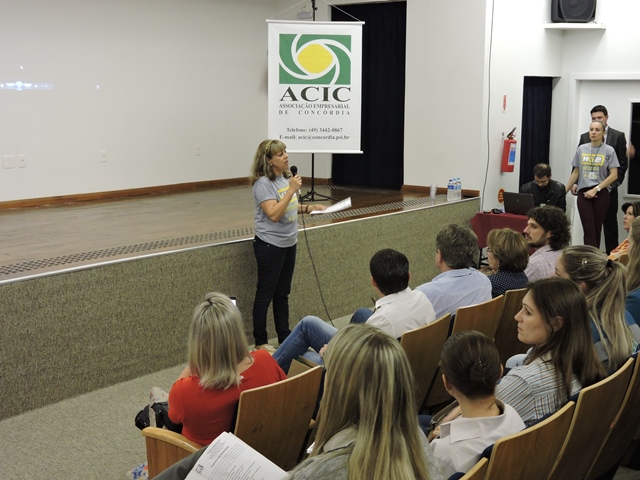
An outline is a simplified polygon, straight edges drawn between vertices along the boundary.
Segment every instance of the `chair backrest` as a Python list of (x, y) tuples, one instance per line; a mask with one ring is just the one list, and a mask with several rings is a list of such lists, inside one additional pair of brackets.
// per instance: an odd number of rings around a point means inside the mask
[(587, 476), (587, 479), (593, 479), (598, 478), (615, 465), (619, 463), (627, 448), (633, 439), (640, 425), (640, 391), (640, 361), (636, 358), (632, 376), (624, 398), (612, 425), (611, 431), (595, 460)]
[(568, 402), (564, 407), (548, 418), (531, 427), (497, 441), (494, 446), (485, 479), (503, 479), (536, 480), (547, 479), (555, 463), (569, 428), (575, 407), (575, 402)]
[(625, 266), (628, 265), (629, 260), (629, 256), (628, 253), (622, 253), (616, 260), (618, 261)]
[(148, 427), (142, 430), (142, 434), (146, 440), (146, 444), (149, 479), (152, 479), (164, 470), (202, 448), (203, 446), (196, 443), (179, 434), (169, 430), (155, 427)]
[(401, 344), (406, 353), (414, 375), (416, 384), (416, 398), (418, 411), (420, 410), (425, 400), (430, 387), (433, 383), (434, 378), (437, 374), (442, 347), (447, 338), (449, 329), (451, 314), (448, 314), (425, 326), (403, 333), (401, 340)]
[(520, 341), (517, 337), (517, 327), (514, 318), (517, 313), (522, 307), (522, 300), (526, 294), (527, 288), (510, 290), (505, 293), (503, 310), (501, 316), (496, 332), (494, 336), (496, 345), (500, 354), (502, 364), (504, 365), (508, 359), (517, 354), (526, 353), (529, 347)]
[(317, 401), (323, 367), (318, 366), (298, 375), (276, 383), (242, 392), (239, 401), (237, 419), (234, 434), (257, 451), (285, 470), (289, 470), (295, 466), (305, 440)]
[(483, 333), (493, 340), (500, 320), (504, 302), (504, 296), (501, 295), (486, 302), (470, 306), (458, 308), (455, 317), (452, 332), (452, 334), (462, 331), (469, 330), (475, 330)]
[(631, 376), (633, 372), (634, 359), (630, 359), (613, 374), (598, 383), (582, 389), (579, 395), (569, 431), (549, 479), (585, 478), (595, 458), (608, 436), (614, 419), (619, 410), (628, 387)]
[(477, 464), (463, 476), (459, 480), (484, 480), (488, 469), (489, 461), (485, 458), (481, 458)]

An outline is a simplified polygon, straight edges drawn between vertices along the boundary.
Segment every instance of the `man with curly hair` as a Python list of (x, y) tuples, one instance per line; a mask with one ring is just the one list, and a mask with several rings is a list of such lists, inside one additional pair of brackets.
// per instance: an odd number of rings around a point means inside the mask
[(530, 282), (554, 276), (556, 260), (560, 257), (563, 248), (569, 245), (571, 236), (570, 231), (570, 224), (566, 215), (560, 208), (551, 206), (532, 208), (528, 213), (528, 222), (523, 234), (529, 246), (537, 250), (529, 257), (529, 263), (525, 272)]

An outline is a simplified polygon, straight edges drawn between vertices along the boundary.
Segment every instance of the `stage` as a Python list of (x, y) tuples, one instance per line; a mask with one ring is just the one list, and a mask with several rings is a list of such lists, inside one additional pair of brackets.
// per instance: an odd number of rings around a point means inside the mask
[[(0, 318), (2, 322), (2, 348), (0, 352), (0, 419), (186, 362), (186, 336), (193, 309), (206, 292), (215, 290), (237, 297), (248, 339), (252, 339), (251, 308), (255, 291), (256, 269), (252, 246), (253, 230), (253, 204), (250, 186), (96, 203), (0, 212)], [(328, 321), (351, 313), (358, 307), (371, 307), (373, 291), (368, 264), (373, 253), (382, 248), (395, 248), (406, 254), (410, 261), (413, 287), (432, 279), (437, 273), (434, 263), (436, 233), (447, 223), (467, 224), (479, 210), (479, 197), (449, 203), (442, 194), (435, 199), (381, 190), (324, 186), (317, 191), (339, 200), (351, 195), (353, 208), (334, 214), (302, 217), (290, 304), (291, 327), (306, 315), (316, 315)], [(270, 338), (275, 337), (271, 318), (268, 323)]]

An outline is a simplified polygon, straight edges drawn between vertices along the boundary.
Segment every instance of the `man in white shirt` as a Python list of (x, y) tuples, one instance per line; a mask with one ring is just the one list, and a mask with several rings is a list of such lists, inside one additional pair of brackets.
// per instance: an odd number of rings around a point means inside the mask
[(530, 282), (555, 276), (555, 263), (562, 253), (562, 249), (568, 245), (571, 237), (569, 220), (564, 212), (556, 207), (546, 206), (544, 207), (536, 207), (528, 212), (528, 222), (523, 234), (529, 246), (537, 250), (530, 256), (529, 263), (525, 272)]
[[(370, 261), (371, 282), (380, 297), (375, 304), (375, 310), (359, 309), (352, 318), (352, 323), (366, 323), (374, 326), (397, 338), (405, 332), (428, 324), (437, 318), (430, 301), (419, 292), (411, 290), (408, 286), (410, 278), (408, 259), (403, 253), (390, 249), (385, 249), (377, 252)], [(338, 330), (320, 318), (313, 316), (307, 316), (302, 319), (276, 351), (273, 356), (283, 370), (287, 372), (293, 359), (303, 355), (317, 363), (323, 363), (322, 358), (326, 345)], [(311, 347), (315, 352), (308, 351)]]
[(436, 251), (435, 262), (436, 266), (441, 273), (431, 281), (416, 288), (420, 292), (424, 293), (435, 309), (436, 319), (448, 313), (455, 315), (458, 308), (473, 305), (487, 301), (491, 299), (491, 283), (487, 276), (472, 267), (477, 250), (477, 237), (471, 228), (453, 224), (444, 227), (436, 236)]

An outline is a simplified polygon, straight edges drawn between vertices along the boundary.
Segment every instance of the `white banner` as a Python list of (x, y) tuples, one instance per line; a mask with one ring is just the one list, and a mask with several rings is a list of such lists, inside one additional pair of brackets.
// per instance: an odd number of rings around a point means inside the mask
[(362, 22), (286, 22), (267, 20), (269, 29), (268, 84), (268, 136), (272, 139), (278, 139), (286, 143), (288, 152), (317, 153), (360, 153), (362, 44)]

